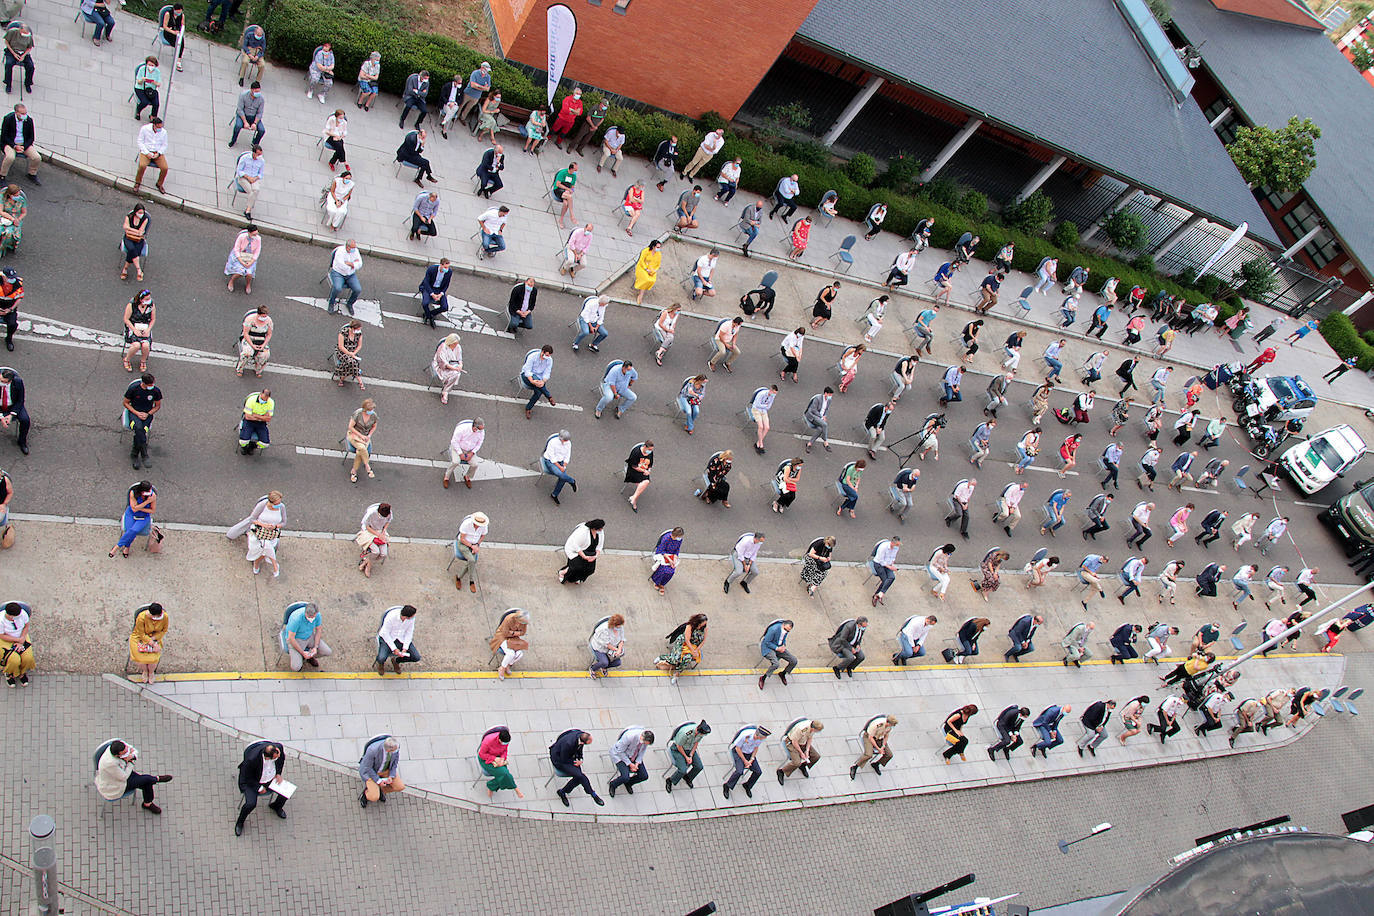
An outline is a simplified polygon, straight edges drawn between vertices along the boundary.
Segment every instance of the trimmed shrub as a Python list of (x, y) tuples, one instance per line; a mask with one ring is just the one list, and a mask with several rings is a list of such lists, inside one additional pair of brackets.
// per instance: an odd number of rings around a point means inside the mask
[(718, 112), (713, 110), (709, 110), (701, 114), (697, 120), (697, 124), (701, 129), (702, 136), (714, 130), (726, 130), (729, 125), (728, 120)]
[(1134, 251), (1143, 247), (1147, 239), (1145, 227), (1139, 215), (1123, 208), (1111, 214), (1102, 224), (1102, 231), (1119, 251)]
[(781, 144), (777, 150), (779, 154), (793, 159), (800, 163), (823, 167), (829, 165), (832, 155), (829, 149), (815, 141), (788, 141)]
[(904, 152), (888, 159), (886, 170), (877, 182), (883, 187), (891, 188), (900, 193), (909, 194), (913, 191), (923, 165), (919, 160)]
[(1275, 291), (1278, 285), (1277, 275), (1272, 262), (1266, 258), (1255, 258), (1244, 263), (1236, 273), (1235, 280), (1240, 282), (1238, 294), (1243, 297), (1258, 301), (1267, 297)]
[(1053, 204), (1049, 197), (1042, 192), (1037, 190), (1022, 201), (1009, 203), (1003, 210), (1003, 222), (1015, 229), (1032, 234), (1039, 233), (1053, 218)]
[(961, 195), (961, 189), (959, 185), (950, 179), (942, 178), (936, 178), (921, 189), (920, 195), (934, 204), (953, 212), (957, 206)]
[(1130, 261), (1130, 266), (1141, 273), (1155, 274), (1156, 270), (1155, 264), (1153, 258), (1147, 253), (1141, 253)]
[(1199, 285), (1199, 289), (1202, 293), (1210, 298), (1214, 298), (1225, 289), (1227, 284), (1221, 278), (1214, 274), (1208, 274), (1201, 279)]
[(861, 187), (869, 187), (875, 180), (877, 173), (876, 161), (866, 153), (857, 153), (849, 160), (844, 169), (846, 176), (857, 185)]
[(1357, 368), (1362, 371), (1374, 370), (1374, 349), (1359, 334), (1349, 316), (1336, 311), (1320, 321), (1319, 329), (1323, 337), (1341, 359), (1351, 356), (1357, 357)]
[(1368, 344), (1374, 347), (1374, 329), (1361, 332), (1360, 337)]
[(988, 201), (987, 196), (974, 190), (968, 190), (960, 197), (956, 209), (964, 217), (977, 221), (982, 221), (988, 219)]
[(1058, 225), (1050, 238), (1054, 244), (1066, 250), (1072, 251), (1078, 248), (1080, 234), (1077, 226), (1073, 221), (1065, 220)]

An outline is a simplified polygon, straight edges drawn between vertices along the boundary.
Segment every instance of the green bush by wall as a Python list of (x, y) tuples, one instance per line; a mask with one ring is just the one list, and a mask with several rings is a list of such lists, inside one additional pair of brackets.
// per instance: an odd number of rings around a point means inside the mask
[(1326, 341), (1341, 359), (1351, 356), (1357, 357), (1357, 368), (1362, 371), (1374, 370), (1374, 348), (1360, 336), (1349, 316), (1337, 312), (1329, 315), (1320, 322), (1319, 330)]

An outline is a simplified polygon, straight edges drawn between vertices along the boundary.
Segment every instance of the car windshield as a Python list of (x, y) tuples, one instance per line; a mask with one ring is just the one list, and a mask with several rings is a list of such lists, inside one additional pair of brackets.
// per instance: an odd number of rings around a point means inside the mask
[(1267, 384), (1276, 400), (1281, 403), (1297, 399), (1300, 396), (1291, 383), (1289, 379), (1282, 377), (1275, 377), (1267, 380)]
[(1319, 464), (1323, 464), (1333, 473), (1339, 472), (1343, 464), (1341, 457), (1329, 441), (1322, 439), (1310, 440), (1308, 454), (1309, 460), (1314, 468)]

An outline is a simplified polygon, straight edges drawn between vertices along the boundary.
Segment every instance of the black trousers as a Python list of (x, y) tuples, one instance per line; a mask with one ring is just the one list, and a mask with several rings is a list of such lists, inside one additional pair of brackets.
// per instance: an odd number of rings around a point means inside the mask
[(1139, 654), (1133, 645), (1129, 643), (1122, 644), (1110, 643), (1115, 651), (1111, 657), (1114, 659), (1127, 660), (1131, 660), (1139, 657)]
[(580, 785), (588, 795), (595, 796), (596, 793), (582, 768), (574, 766), (565, 766), (555, 763), (551, 763), (556, 774), (569, 777), (569, 781), (563, 786), (562, 791), (565, 795)]
[(1205, 720), (1203, 724), (1197, 728), (1196, 733), (1200, 735), (1222, 727), (1222, 720), (1216, 716), (1208, 709), (1204, 707), (1202, 711)]
[(398, 161), (411, 165), (420, 169), (419, 174), (432, 178), (433, 176), (431, 165), (428, 159), (417, 154), (412, 154), (406, 158), (402, 158), (398, 157)]
[(991, 752), (1003, 751), (1008, 754), (1022, 745), (1023, 740), (1019, 732), (1010, 732), (998, 726), (999, 741), (988, 748)]
[(242, 790), (243, 800), (238, 816), (238, 823), (242, 824), (258, 805), (259, 799), (263, 794), (269, 794), (273, 796), (273, 800), (268, 804), (272, 809), (279, 811), (284, 809), (287, 799), (280, 795), (272, 792), (260, 793), (256, 787)]
[(1151, 733), (1161, 733), (1162, 739), (1172, 736), (1180, 730), (1180, 724), (1176, 718), (1170, 725), (1163, 710), (1159, 709), (1157, 713), (1158, 724), (1152, 724), (1148, 725), (1147, 730)]
[(343, 139), (327, 138), (324, 141), (324, 145), (334, 151), (330, 162), (330, 166), (346, 161), (345, 147)]
[(1214, 542), (1220, 538), (1221, 534), (1221, 528), (1204, 528), (1202, 532), (1195, 538), (1196, 542), (1204, 546)]
[(417, 213), (412, 212), (411, 219), (411, 231), (413, 234), (424, 235), (434, 237), (437, 233), (437, 224), (432, 220), (427, 222), (422, 220)]
[(126, 779), (126, 791), (139, 790), (142, 794), (143, 803), (147, 804), (152, 802), (154, 798), (154, 792), (153, 788), (157, 783), (157, 777), (133, 772)]

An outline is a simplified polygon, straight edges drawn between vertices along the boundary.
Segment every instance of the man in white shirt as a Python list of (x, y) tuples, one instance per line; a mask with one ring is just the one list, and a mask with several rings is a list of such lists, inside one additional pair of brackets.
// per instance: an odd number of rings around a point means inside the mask
[(894, 665), (905, 666), (909, 658), (918, 658), (925, 655), (924, 643), (933, 626), (939, 622), (935, 615), (924, 616), (914, 615), (906, 621), (898, 633), (899, 651), (893, 654), (892, 661)]
[(235, 172), (236, 189), (245, 196), (245, 206), (243, 212), (245, 218), (250, 219), (262, 186), (265, 170), (262, 148), (255, 143), (250, 150), (240, 155), (236, 163)]
[(682, 180), (692, 180), (700, 170), (708, 164), (715, 154), (719, 152), (723, 145), (724, 139), (724, 131), (718, 129), (707, 133), (698, 149), (681, 174)]
[(1162, 701), (1157, 711), (1158, 724), (1147, 724), (1147, 733), (1159, 733), (1161, 745), (1166, 742), (1167, 738), (1177, 733), (1181, 727), (1181, 720), (1188, 708), (1186, 701), (1178, 695), (1170, 695)]
[(746, 594), (750, 593), (749, 583), (757, 577), (758, 571), (757, 557), (765, 536), (763, 532), (747, 532), (738, 538), (730, 554), (733, 569), (724, 581), (723, 591), (728, 594), (731, 583), (738, 581), (741, 588)]
[(719, 251), (713, 247), (707, 254), (703, 255), (696, 260), (692, 278), (692, 288), (691, 298), (693, 301), (703, 296), (715, 297), (715, 292), (712, 280), (712, 274), (718, 261)]
[(960, 531), (962, 538), (968, 541), (969, 507), (974, 490), (977, 484), (976, 478), (969, 478), (959, 483), (953, 490), (950, 498), (952, 509), (951, 514), (945, 517), (944, 522), (948, 528), (955, 519), (960, 520)]
[(481, 241), (478, 251), (479, 260), (494, 255), (499, 252), (505, 250), (506, 246), (503, 235), (508, 219), (509, 208), (505, 206), (487, 209), (478, 218)]
[(454, 540), (454, 562), (459, 564), (455, 574), (455, 587), (461, 591), (464, 574), (468, 574), (470, 591), (475, 594), (477, 590), (476, 574), (480, 546), (489, 529), (489, 521), (487, 516), (480, 511), (468, 515), (461, 523)]
[(583, 302), (578, 318), (578, 326), (579, 332), (572, 343), (572, 351), (577, 352), (583, 339), (590, 335), (594, 335), (588, 349), (593, 352), (599, 352), (599, 344), (607, 338), (608, 334), (604, 327), (605, 311), (610, 302), (610, 296), (604, 294), (599, 296), (589, 296)]
[(798, 382), (797, 371), (803, 352), (806, 329), (802, 327), (798, 327), (792, 332), (784, 336), (781, 342), (780, 349), (786, 361), (783, 368), (779, 374), (780, 379), (784, 379), (790, 374), (794, 383)]
[(1119, 602), (1124, 606), (1126, 596), (1133, 594), (1140, 595), (1140, 586), (1145, 566), (1149, 563), (1148, 558), (1140, 557), (1130, 557), (1124, 564), (1119, 574), (1119, 578), (1123, 586), (1122, 590), (1117, 595)]
[(1289, 521), (1288, 516), (1274, 518), (1266, 528), (1262, 536), (1256, 542), (1256, 546), (1261, 556), (1266, 556), (1269, 549), (1281, 537), (1286, 533)]
[(614, 178), (617, 174), (618, 165), (623, 161), (622, 149), (626, 139), (624, 132), (617, 126), (613, 125), (607, 129), (603, 136), (603, 153), (597, 165), (597, 173), (601, 172), (608, 159), (612, 161), (611, 172)]
[(655, 739), (653, 731), (639, 726), (631, 726), (623, 731), (610, 750), (610, 757), (619, 774), (608, 782), (608, 792), (613, 799), (618, 788), (623, 787), (628, 794), (632, 794), (635, 785), (648, 779), (648, 769), (644, 762), (644, 758)]
[(364, 262), (354, 239), (348, 239), (345, 244), (334, 248), (328, 276), (331, 286), (331, 292), (327, 302), (327, 311), (335, 314), (337, 300), (345, 285), (350, 289), (350, 295), (344, 306), (351, 317), (354, 313), (354, 305), (361, 292), (361, 285), (356, 273)]
[(895, 579), (897, 556), (901, 546), (901, 538), (894, 536), (878, 543), (873, 554), (868, 563), (869, 571), (878, 578), (878, 586), (871, 598), (871, 602), (874, 607), (883, 602), (886, 591), (890, 589)]
[(451, 439), (449, 452), (450, 462), (443, 475), (443, 486), (448, 489), (450, 480), (461, 466), (467, 466), (462, 478), (465, 488), (472, 489), (471, 479), (481, 461), (477, 453), (484, 441), (485, 436), (483, 419), (479, 417), (474, 419), (464, 419), (455, 426)]
[(164, 185), (168, 170), (168, 164), (165, 154), (168, 144), (168, 137), (161, 118), (154, 116), (147, 125), (140, 128), (137, 138), (138, 152), (138, 164), (133, 189), (136, 193), (140, 188), (143, 176), (148, 165), (153, 164), (157, 166), (160, 172), (155, 186), (160, 193), (166, 193)]
[(418, 663), (422, 658), (413, 643), (413, 637), (417, 608), (409, 604), (390, 608), (385, 614), (377, 636), (378, 648), (374, 667), (379, 675), (384, 675), (386, 661), (390, 660), (394, 673), (401, 674), (401, 663)]
[(558, 497), (565, 485), (570, 485), (575, 493), (577, 489), (576, 480), (565, 471), (570, 461), (571, 452), (570, 433), (566, 430), (561, 430), (555, 435), (549, 437), (544, 451), (541, 457), (541, 466), (544, 473), (554, 476), (557, 480), (551, 493), (551, 497), (556, 504), (560, 504)]
[(799, 191), (799, 182), (797, 173), (784, 177), (780, 180), (773, 194), (774, 207), (768, 213), (770, 221), (781, 208), (787, 210), (783, 215), (784, 223), (794, 214), (797, 208), (795, 198)]
[(1012, 536), (1012, 531), (1022, 518), (1019, 505), (1028, 486), (1026, 483), (1014, 482), (1005, 487), (997, 502), (998, 511), (993, 516), (994, 523), (1002, 525), (1008, 537)]
[(1295, 580), (1295, 586), (1304, 596), (1303, 600), (1297, 604), (1299, 608), (1312, 601), (1316, 601), (1318, 597), (1313, 586), (1315, 576), (1319, 571), (1318, 567), (1302, 568)]
[(1153, 502), (1143, 501), (1136, 504), (1131, 514), (1131, 520), (1133, 528), (1133, 532), (1126, 543), (1139, 549), (1143, 548), (1143, 544), (1153, 535), (1149, 525), (1150, 515), (1155, 506)]
[(713, 373), (724, 356), (723, 364), (728, 373), (733, 371), (731, 364), (739, 354), (740, 350), (737, 342), (738, 334), (743, 324), (743, 317), (736, 316), (732, 319), (724, 319), (719, 322), (715, 333), (712, 338), (713, 354), (707, 363), (709, 368)]
[(894, 289), (899, 286), (905, 286), (909, 281), (909, 276), (917, 259), (918, 251), (914, 246), (907, 251), (896, 256), (889, 273), (883, 284), (886, 289)]
[(1201, 708), (1205, 721), (1194, 729), (1195, 736), (1200, 737), (1213, 730), (1222, 727), (1221, 717), (1227, 702), (1234, 699), (1233, 695), (1228, 691), (1222, 690), (1208, 695)]
[(720, 187), (714, 198), (723, 205), (728, 205), (737, 191), (740, 177), (742, 160), (738, 157), (723, 164), (717, 180)]

